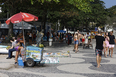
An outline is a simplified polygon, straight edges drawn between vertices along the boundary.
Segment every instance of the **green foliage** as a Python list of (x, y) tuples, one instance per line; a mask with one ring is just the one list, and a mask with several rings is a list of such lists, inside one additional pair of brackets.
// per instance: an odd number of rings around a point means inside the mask
[(112, 8), (107, 9), (107, 13), (108, 12), (110, 17), (116, 16), (116, 5), (114, 6), (110, 7)]
[[(6, 9), (8, 13), (9, 12), (12, 15), (18, 13), (22, 11), (23, 12), (28, 12), (35, 15), (39, 17), (39, 21), (43, 22), (45, 23), (46, 21), (55, 23), (56, 21), (57, 23), (58, 19), (60, 20), (62, 25), (64, 25), (68, 27), (68, 26), (71, 27), (78, 26), (84, 22), (86, 25), (86, 22), (89, 22), (85, 20), (87, 19), (87, 17), (95, 19), (94, 18), (94, 17), (89, 15), (89, 13), (92, 14), (89, 12), (92, 12), (92, 7), (90, 2), (92, 2), (95, 0), (14, 0), (16, 1), (12, 0), (1, 0), (0, 4), (1, 3), (5, 3), (4, 4), (2, 7), (4, 8), (4, 13), (0, 15), (6, 17), (6, 13), (5, 11)], [(96, 19), (99, 20), (99, 18)]]
[(113, 25), (114, 26), (116, 25), (112, 23), (116, 23), (116, 5), (114, 6), (113, 6), (110, 8), (105, 10), (109, 13), (108, 14), (106, 22), (108, 24), (111, 26)]
[[(93, 19), (94, 17), (94, 23), (95, 21), (100, 27), (100, 25), (104, 25), (105, 24), (106, 16), (107, 18), (107, 13), (104, 6), (104, 2), (99, 0), (96, 0), (94, 6), (92, 3), (92, 9), (93, 7), (92, 12), (91, 16), (92, 14), (93, 18), (90, 19)], [(95, 16), (93, 16), (93, 15), (94, 15)]]
[[(38, 0), (39, 3), (43, 3), (41, 4), (44, 5), (44, 3), (48, 3), (48, 4), (52, 2), (59, 3), (63, 3), (64, 5), (68, 5), (69, 4), (73, 6), (74, 6), (80, 10), (84, 11), (85, 12), (91, 12), (90, 2), (93, 2), (95, 0)], [(35, 4), (33, 3), (37, 1), (35, 0), (31, 0), (31, 4)]]
[(94, 22), (98, 24), (96, 25), (100, 25), (98, 26), (106, 24), (105, 23), (105, 21), (107, 17), (107, 13), (104, 6), (104, 2), (99, 0), (95, 0), (95, 1), (91, 3), (91, 12), (88, 13), (88, 12), (79, 11), (78, 21), (79, 20), (80, 20), (79, 24), (83, 24), (81, 25), (88, 27), (90, 22)]

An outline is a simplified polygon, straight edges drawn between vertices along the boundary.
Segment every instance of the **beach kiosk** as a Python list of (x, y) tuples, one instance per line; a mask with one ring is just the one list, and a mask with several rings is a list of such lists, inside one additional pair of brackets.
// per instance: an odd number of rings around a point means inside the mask
[(34, 21), (38, 21), (38, 17), (33, 15), (29, 13), (19, 12), (21, 13), (18, 13), (10, 17), (6, 22), (7, 26), (8, 25), (11, 23), (18, 23), (22, 22), (23, 37), (24, 39), (24, 47), (21, 51), (21, 53), (22, 57), (18, 58), (18, 62), (19, 60), (18, 64), (21, 66), (25, 65), (24, 64), (24, 62), (27, 66), (31, 66), (30, 67), (35, 65), (36, 62), (39, 62), (39, 64), (42, 59), (43, 52), (43, 48), (36, 47), (32, 46), (29, 46), (25, 47), (25, 43), (24, 30), (24, 26), (22, 21), (29, 22)]

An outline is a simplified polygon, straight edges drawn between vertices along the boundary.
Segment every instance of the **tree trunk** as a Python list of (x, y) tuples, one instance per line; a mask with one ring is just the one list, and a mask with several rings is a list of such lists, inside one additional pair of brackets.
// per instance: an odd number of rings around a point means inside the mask
[(12, 37), (13, 37), (13, 24), (11, 22), (9, 25), (8, 37), (10, 37), (5, 41), (8, 42), (9, 42)]
[[(13, 23), (10, 23), (9, 26), (8, 36), (9, 38), (8, 37), (7, 42), (11, 41), (10, 40), (13, 36)], [(14, 8), (12, 6), (10, 10), (9, 8), (10, 12), (10, 16), (12, 16), (14, 13)]]
[(43, 25), (44, 33), (46, 36), (46, 17), (43, 22)]
[(13, 24), (11, 22), (9, 25), (9, 32), (8, 30), (9, 34), (8, 36), (12, 37), (13, 35)]
[(43, 22), (41, 20), (41, 32), (43, 28)]
[(47, 12), (45, 12), (43, 17), (42, 24), (44, 32), (44, 35), (46, 35), (46, 30), (45, 32), (46, 26), (47, 16)]

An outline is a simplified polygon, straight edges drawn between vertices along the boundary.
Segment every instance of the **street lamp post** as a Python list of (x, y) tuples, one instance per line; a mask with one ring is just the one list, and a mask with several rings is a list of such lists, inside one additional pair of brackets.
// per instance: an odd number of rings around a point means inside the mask
[(58, 29), (59, 31), (60, 24), (58, 19)]
[(51, 28), (51, 24), (49, 22), (50, 31), (50, 35), (49, 42), (49, 46), (52, 46), (52, 41), (53, 41), (52, 37)]
[(0, 6), (0, 8), (0, 14), (2, 11)]

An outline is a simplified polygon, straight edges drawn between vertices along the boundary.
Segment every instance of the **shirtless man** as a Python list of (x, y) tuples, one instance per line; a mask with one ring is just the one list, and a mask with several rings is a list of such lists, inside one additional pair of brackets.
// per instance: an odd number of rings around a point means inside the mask
[(79, 32), (79, 30), (77, 30), (78, 36), (78, 40), (80, 45), (80, 39), (82, 36)]
[(74, 45), (75, 43), (74, 48), (76, 54), (79, 50), (78, 49), (78, 45), (80, 40), (81, 34), (80, 35), (79, 31), (78, 29), (74, 36)]

